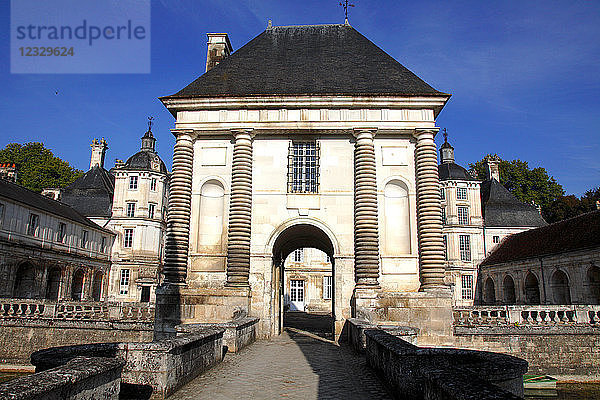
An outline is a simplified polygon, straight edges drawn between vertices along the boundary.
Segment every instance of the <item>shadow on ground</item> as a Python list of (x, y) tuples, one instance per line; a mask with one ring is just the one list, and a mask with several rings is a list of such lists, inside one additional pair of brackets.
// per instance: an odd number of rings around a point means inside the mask
[(305, 331), (324, 338), (326, 339), (333, 340), (333, 326), (334, 322), (331, 314), (316, 314), (299, 311), (286, 311), (284, 314), (284, 321), (283, 323), (284, 327), (289, 327)]

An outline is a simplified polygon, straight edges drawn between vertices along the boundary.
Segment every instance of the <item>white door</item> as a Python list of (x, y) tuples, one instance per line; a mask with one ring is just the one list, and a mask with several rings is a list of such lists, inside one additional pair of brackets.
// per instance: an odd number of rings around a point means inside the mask
[(304, 280), (290, 280), (290, 311), (304, 311), (305, 304), (304, 303)]

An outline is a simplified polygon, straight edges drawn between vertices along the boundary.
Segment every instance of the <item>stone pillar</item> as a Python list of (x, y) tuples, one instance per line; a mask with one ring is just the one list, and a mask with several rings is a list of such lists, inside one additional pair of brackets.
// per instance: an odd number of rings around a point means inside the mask
[(169, 202), (165, 246), (165, 258), (163, 270), (166, 283), (185, 283), (187, 269), (191, 199), (193, 160), (193, 142), (189, 131), (175, 131), (176, 141), (173, 158), (173, 173), (170, 184)]
[(250, 129), (232, 131), (235, 142), (233, 152), (231, 189), (229, 213), (227, 255), (227, 286), (249, 286), (250, 258), (251, 228), (252, 194), (252, 144), (253, 136)]
[(414, 133), (417, 140), (415, 154), (416, 181), (417, 191), (417, 211), (420, 275), (421, 282), (420, 291), (426, 291), (448, 289), (444, 282), (445, 266), (441, 214), (441, 203), (437, 159), (437, 152), (434, 140), (436, 129), (419, 129)]
[(374, 142), (375, 129), (354, 129), (354, 136), (356, 137), (354, 157), (354, 248), (356, 283), (357, 287), (378, 287), (379, 269), (378, 207), (377, 202), (376, 163), (375, 159)]

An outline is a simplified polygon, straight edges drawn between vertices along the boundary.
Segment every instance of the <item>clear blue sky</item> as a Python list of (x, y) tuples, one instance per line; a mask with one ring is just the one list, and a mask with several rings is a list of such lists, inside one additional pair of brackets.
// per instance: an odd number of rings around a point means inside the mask
[[(496, 152), (505, 159), (517, 158), (528, 161), (531, 167), (542, 166), (563, 185), (567, 193), (580, 194), (600, 183), (600, 1), (509, 1), (495, 2), (473, 1), (376, 1), (354, 0), (355, 7), (350, 9), (350, 22), (357, 30), (437, 89), (454, 95), (438, 118), (438, 125), (448, 129), (458, 162), (464, 165)], [(138, 150), (148, 115), (154, 115), (159, 154), (170, 167), (174, 140), (169, 130), (175, 121), (156, 97), (174, 93), (203, 73), (206, 53), (206, 32), (228, 32), (235, 50), (264, 30), (270, 17), (275, 25), (343, 23), (343, 12), (337, 0), (172, 0), (152, 0), (151, 74), (12, 75), (9, 64), (9, 1), (0, 1), (0, 79), (0, 147), (12, 142), (42, 141), (59, 156), (84, 171), (89, 166), (89, 144), (93, 137), (105, 137), (109, 143), (107, 162), (109, 169), (116, 158), (125, 159)]]

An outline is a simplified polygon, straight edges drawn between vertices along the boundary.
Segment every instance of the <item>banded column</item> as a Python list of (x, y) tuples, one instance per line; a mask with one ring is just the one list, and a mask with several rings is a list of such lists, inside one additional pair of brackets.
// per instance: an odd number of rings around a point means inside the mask
[(435, 129), (416, 130), (415, 135), (417, 140), (415, 154), (416, 181), (417, 191), (417, 211), (419, 251), (421, 291), (433, 290), (446, 288), (444, 281), (445, 268), (444, 263), (444, 253), (442, 229), (440, 190), (437, 157), (437, 151), (434, 141)]
[(165, 244), (165, 259), (163, 271), (167, 283), (184, 283), (187, 275), (187, 268), (190, 224), (191, 196), (193, 161), (193, 142), (189, 132), (175, 131), (176, 143), (174, 148), (173, 165), (173, 172), (170, 182), (166, 239)]
[(233, 152), (231, 193), (230, 200), (227, 251), (227, 285), (232, 286), (248, 286), (250, 267), (251, 220), (252, 200), (252, 137), (251, 130), (237, 130), (232, 132), (235, 140)]
[(354, 236), (355, 270), (357, 286), (368, 287), (378, 287), (379, 269), (379, 247), (378, 224), (377, 188), (376, 179), (376, 166), (374, 144), (375, 129), (355, 129), (354, 134), (356, 138), (354, 158)]

